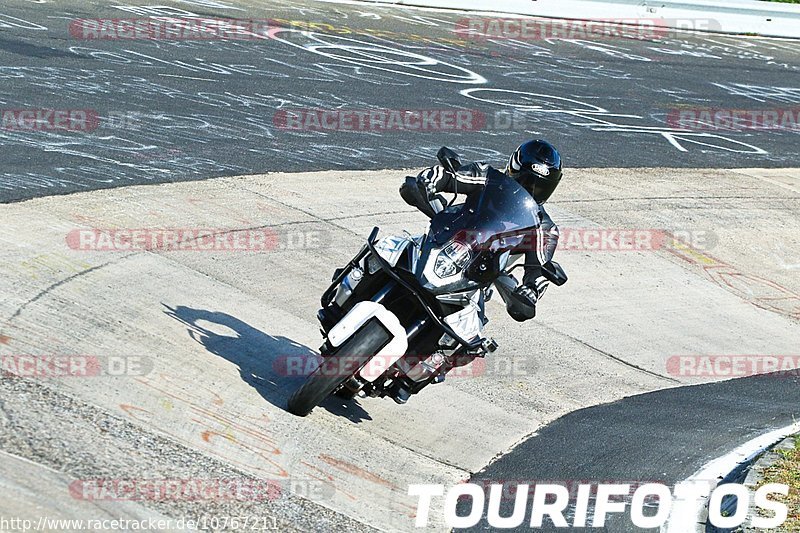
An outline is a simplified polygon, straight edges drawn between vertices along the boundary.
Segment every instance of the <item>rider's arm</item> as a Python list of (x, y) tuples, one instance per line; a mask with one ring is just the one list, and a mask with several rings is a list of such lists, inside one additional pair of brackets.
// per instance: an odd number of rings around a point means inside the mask
[(473, 163), (468, 165), (462, 166), (457, 174), (452, 173), (437, 165), (424, 170), (418, 174), (418, 180), (425, 184), (430, 197), (440, 192), (464, 194), (470, 194), (484, 187), (486, 182), (485, 170), (480, 163)]
[(542, 274), (541, 265), (551, 261), (557, 248), (559, 237), (559, 229), (547, 213), (543, 206), (539, 206), (541, 225), (535, 231), (531, 249), (526, 253), (525, 264), (535, 266), (526, 266), (522, 284), (532, 290), (537, 301), (547, 289), (549, 283)]

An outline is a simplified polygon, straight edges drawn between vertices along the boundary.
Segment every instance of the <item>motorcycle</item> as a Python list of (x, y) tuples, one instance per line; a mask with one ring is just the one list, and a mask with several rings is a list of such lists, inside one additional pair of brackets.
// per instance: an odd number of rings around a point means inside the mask
[[(486, 185), (481, 192), (469, 195), (464, 203), (453, 205), (457, 194), (448, 205), (440, 194), (435, 198), (426, 214), (431, 218), (428, 233), (421, 235), (388, 236), (378, 239), (379, 228), (375, 227), (360, 251), (347, 265), (335, 271), (330, 287), (323, 293), (318, 317), (324, 339), (320, 352), (324, 361), (288, 399), (288, 411), (299, 416), (305, 416), (332, 394), (348, 399), (357, 397), (389, 397), (402, 404), (430, 384), (442, 382), (449, 371), (495, 351), (499, 345), (493, 339), (484, 337), (485, 307), (496, 287), (506, 306), (530, 304), (514, 291), (517, 285), (510, 273), (525, 264), (513, 265), (512, 253), (530, 239), (538, 225), (534, 199), (521, 185), (501, 172), (490, 170)], [(543, 275), (556, 286), (565, 284), (568, 278), (559, 264), (551, 261), (542, 267)], [(441, 165), (453, 173), (460, 167), (458, 155), (444, 146), (437, 155)]]

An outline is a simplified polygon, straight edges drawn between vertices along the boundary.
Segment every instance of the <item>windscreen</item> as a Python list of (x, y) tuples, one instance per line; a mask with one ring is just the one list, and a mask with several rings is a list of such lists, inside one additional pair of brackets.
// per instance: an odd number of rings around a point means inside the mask
[(538, 226), (536, 203), (530, 194), (514, 180), (491, 168), (488, 175), (486, 185), (482, 191), (471, 194), (459, 208), (440, 213), (432, 219), (430, 236), (440, 246), (454, 239), (469, 245), (476, 249), (504, 250), (515, 248)]

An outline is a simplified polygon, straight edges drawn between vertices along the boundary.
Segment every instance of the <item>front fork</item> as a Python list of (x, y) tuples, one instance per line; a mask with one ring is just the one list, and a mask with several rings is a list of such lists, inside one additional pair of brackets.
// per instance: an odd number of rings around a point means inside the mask
[[(395, 379), (387, 393), (391, 395), (399, 388), (404, 388), (414, 394), (430, 383), (441, 381), (446, 373), (454, 368), (466, 365), (477, 357), (482, 357), (495, 350), (497, 346), (492, 339), (480, 346), (468, 352), (463, 347), (446, 356), (442, 350), (437, 350), (434, 355), (426, 357), (417, 355), (414, 349), (409, 349), (397, 359), (391, 358), (391, 366), (386, 361), (375, 358), (346, 382), (343, 390), (346, 396), (352, 397), (372, 382), (376, 382), (376, 378), (394, 366), (400, 375), (400, 379)], [(330, 287), (325, 292), (321, 300), (323, 307), (319, 312), (318, 317), (322, 325), (322, 333), (326, 338), (335, 325), (347, 315), (337, 302), (343, 284), (354, 269), (361, 269), (363, 261), (369, 252), (366, 245), (344, 268), (336, 271)], [(405, 336), (409, 347), (414, 346), (413, 341), (433, 321), (426, 315), (405, 327)], [(398, 284), (395, 280), (390, 280), (368, 300), (382, 306)], [(324, 355), (330, 353), (333, 348), (327, 340), (320, 350)], [(435, 356), (443, 358), (431, 364), (429, 360)], [(380, 393), (380, 388), (371, 390), (376, 395)]]

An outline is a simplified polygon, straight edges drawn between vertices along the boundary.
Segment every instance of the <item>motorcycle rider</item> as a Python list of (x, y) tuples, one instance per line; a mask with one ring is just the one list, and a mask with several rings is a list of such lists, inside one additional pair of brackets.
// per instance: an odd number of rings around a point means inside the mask
[[(525, 270), (522, 283), (513, 290), (519, 298), (507, 303), (507, 309), (511, 317), (520, 322), (534, 318), (536, 305), (549, 286), (549, 282), (542, 274), (542, 266), (552, 260), (559, 240), (559, 230), (544, 208), (545, 203), (556, 189), (562, 177), (562, 161), (559, 153), (553, 145), (543, 140), (531, 140), (519, 146), (510, 157), (504, 173), (515, 180), (527, 190), (535, 200), (534, 208), (536, 218), (541, 222), (531, 239), (527, 240), (516, 252), (525, 254)], [(475, 162), (458, 167), (455, 174), (438, 165), (422, 170), (416, 178), (409, 178), (400, 190), (401, 195), (408, 204), (418, 208), (431, 217), (443, 208), (444, 204), (436, 195), (442, 192), (470, 195), (481, 190), (485, 185), (490, 166), (486, 163)]]

